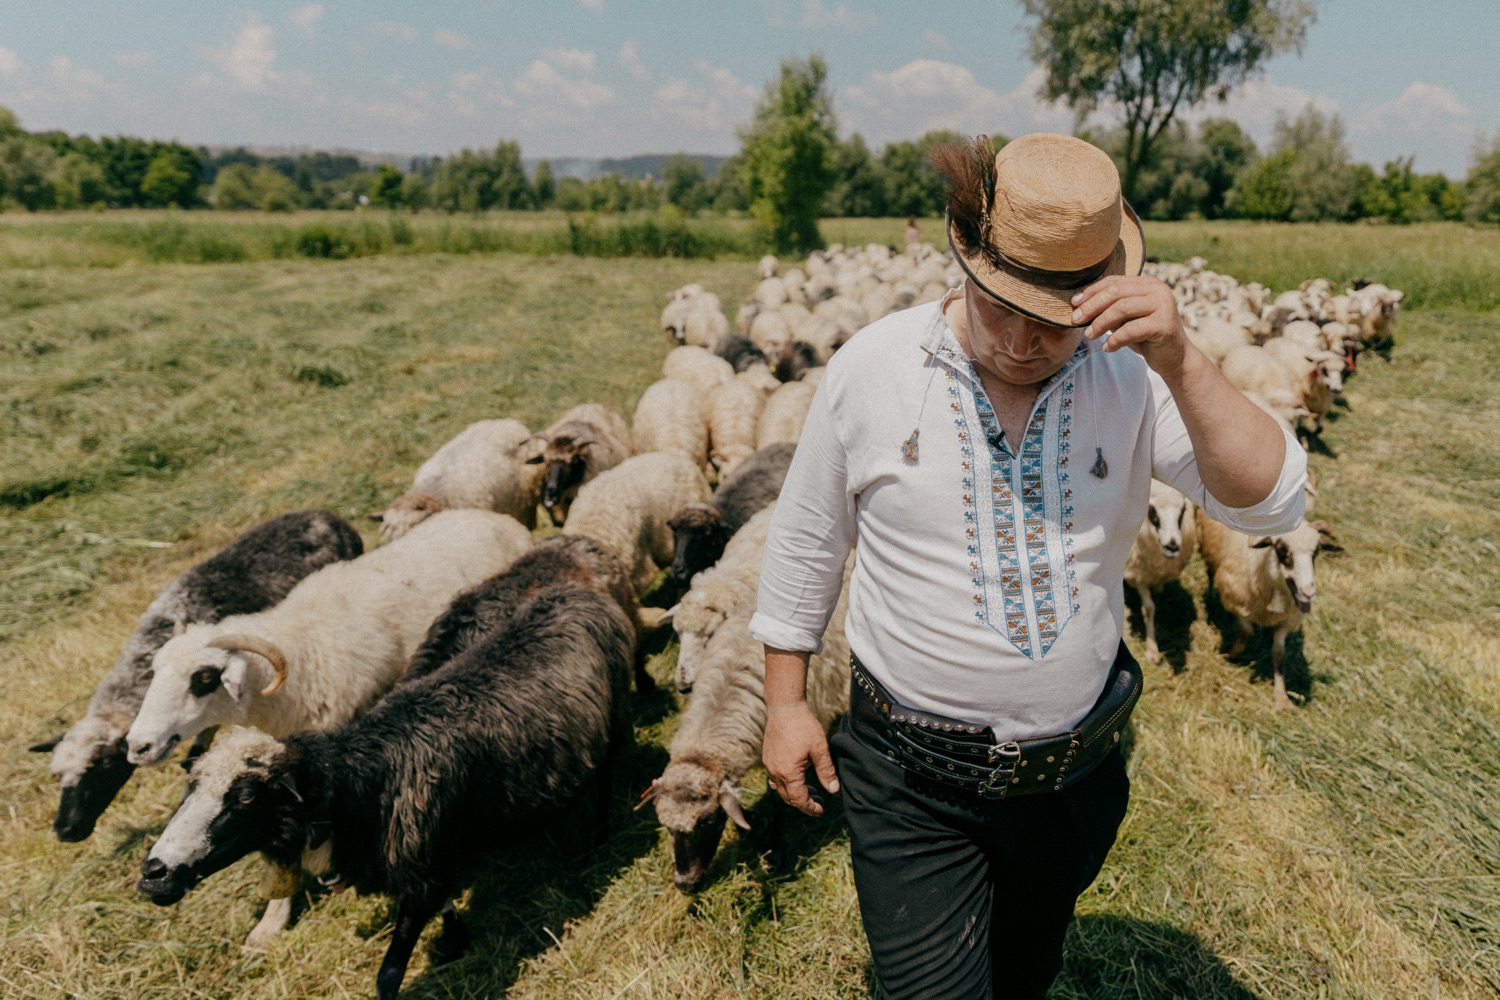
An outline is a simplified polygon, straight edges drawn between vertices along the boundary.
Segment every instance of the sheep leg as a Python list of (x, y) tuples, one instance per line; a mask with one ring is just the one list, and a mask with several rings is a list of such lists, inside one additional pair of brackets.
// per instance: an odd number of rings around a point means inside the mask
[(1274, 673), (1273, 688), (1273, 707), (1279, 710), (1293, 707), (1286, 689), (1283, 667), (1288, 630), (1284, 628), (1278, 628), (1273, 635), (1272, 656)]
[(377, 975), (377, 1000), (394, 1000), (400, 990), (413, 951), (422, 931), (439, 909), (441, 903), (418, 897), (405, 897), (398, 903), (398, 912), (391, 940)]
[(432, 949), (433, 964), (445, 964), (462, 957), (470, 941), (470, 936), (462, 917), (458, 914), (454, 902), (450, 899), (441, 908), (442, 930)]
[(1145, 656), (1148, 661), (1155, 662), (1161, 659), (1155, 632), (1155, 616), (1156, 606), (1149, 586), (1143, 585), (1137, 585), (1137, 590), (1141, 603), (1141, 609), (1146, 641)]
[(285, 929), (290, 920), (292, 909), (292, 900), (289, 896), (270, 900), (262, 917), (245, 941), (245, 948), (265, 949)]
[(1226, 652), (1226, 656), (1231, 659), (1237, 657), (1243, 653), (1250, 637), (1253, 633), (1253, 624), (1246, 618), (1236, 615), (1238, 630), (1235, 638), (1231, 646)]

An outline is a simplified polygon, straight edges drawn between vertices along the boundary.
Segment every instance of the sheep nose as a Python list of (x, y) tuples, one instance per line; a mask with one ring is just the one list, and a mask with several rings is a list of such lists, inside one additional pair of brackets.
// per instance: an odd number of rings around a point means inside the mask
[(1180, 543), (1174, 541), (1174, 542), (1163, 543), (1163, 550), (1169, 555), (1176, 555), (1180, 550)]
[(140, 765), (152, 759), (155, 747), (154, 743), (148, 741), (131, 746), (127, 756), (130, 763)]
[(142, 876), (148, 880), (158, 880), (166, 875), (169, 867), (160, 859), (153, 857), (148, 857), (141, 864)]

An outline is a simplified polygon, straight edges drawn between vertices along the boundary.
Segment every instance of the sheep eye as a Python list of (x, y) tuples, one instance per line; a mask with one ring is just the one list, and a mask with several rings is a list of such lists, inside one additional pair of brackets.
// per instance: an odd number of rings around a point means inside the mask
[(256, 796), (256, 791), (254, 785), (243, 785), (236, 790), (236, 799), (240, 805), (248, 805), (252, 803)]
[(204, 668), (195, 672), (190, 678), (190, 693), (196, 697), (204, 697), (220, 688), (222, 670), (218, 668)]
[(1160, 527), (1160, 518), (1154, 506), (1150, 506), (1148, 509), (1148, 519), (1153, 527)]

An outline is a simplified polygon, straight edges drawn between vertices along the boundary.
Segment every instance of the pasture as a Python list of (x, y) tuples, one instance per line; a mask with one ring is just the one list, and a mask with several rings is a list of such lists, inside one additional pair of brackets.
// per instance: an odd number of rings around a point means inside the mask
[[(33, 998), (330, 997), (369, 995), (391, 925), (385, 899), (319, 894), (269, 951), (240, 948), (262, 905), (256, 861), (214, 875), (177, 906), (158, 909), (132, 889), (140, 861), (179, 801), (182, 773), (173, 765), (135, 776), (84, 844), (58, 844), (50, 830), (58, 788), (31, 744), (67, 728), (160, 584), (257, 521), (301, 506), (334, 509), (376, 540), (365, 515), (402, 491), (419, 462), (472, 420), (506, 414), (538, 429), (576, 402), (600, 401), (629, 415), (670, 347), (656, 326), (665, 291), (694, 280), (719, 294), (730, 312), (753, 288), (753, 259), (588, 258), (551, 254), (493, 221), (412, 220), (413, 239), (342, 261), (248, 251), (209, 263), (162, 262), (123, 227), (164, 223), (157, 217), (0, 218), (0, 734), (0, 994)], [(1167, 260), (1202, 254), (1213, 269), (1282, 290), (1308, 277), (1371, 277), (1408, 292), (1390, 364), (1366, 355), (1314, 454), (1319, 510), (1347, 551), (1319, 561), (1319, 597), (1288, 663), (1295, 710), (1272, 711), (1267, 640), (1235, 663), (1218, 654), (1228, 627), (1197, 562), (1160, 604), (1158, 628), (1167, 663), (1149, 666), (1131, 763), (1132, 806), (1102, 877), (1083, 897), (1054, 997), (1335, 998), (1490, 998), (1500, 991), (1500, 398), (1500, 231), (1447, 225), (1401, 227), (1147, 224), (1148, 252)], [(477, 865), (464, 900), (476, 938), (464, 959), (436, 968), (419, 946), (404, 997), (868, 997), (867, 961), (840, 817), (790, 822), (783, 856), (773, 860), (762, 776), (752, 775), (749, 835), (726, 834), (709, 888), (690, 899), (671, 887), (671, 850), (650, 811), (629, 808), (663, 764), (678, 705), (669, 687), (675, 649), (661, 643), (649, 667), (664, 688), (637, 703), (637, 744), (617, 773), (610, 841), (597, 853), (571, 831), (553, 831)], [(276, 246), (273, 227), (310, 221), (176, 217), (222, 243), (233, 225), (257, 226), (256, 246)], [(830, 241), (897, 240), (901, 220), (833, 220), (823, 227)], [(454, 248), (427, 234), (445, 225), (497, 232), (490, 244)]]

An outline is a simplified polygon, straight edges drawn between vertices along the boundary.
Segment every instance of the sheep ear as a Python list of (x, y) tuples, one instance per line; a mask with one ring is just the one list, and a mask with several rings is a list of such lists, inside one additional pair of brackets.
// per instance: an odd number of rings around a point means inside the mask
[(633, 807), (633, 811), (638, 811), (642, 808), (649, 802), (656, 798), (661, 789), (660, 777), (653, 780), (646, 790), (642, 794), (637, 804)]
[(38, 753), (51, 753), (63, 738), (64, 734), (60, 734), (42, 742), (35, 744), (28, 748), (29, 752)]
[(680, 602), (667, 609), (657, 621), (658, 626), (670, 624), (674, 619), (675, 615), (680, 607)]
[(228, 664), (223, 671), (221, 677), (221, 683), (224, 689), (237, 704), (242, 701), (244, 693), (246, 677), (248, 670), (248, 659), (242, 655), (235, 654), (230, 656)]
[(172, 633), (174, 637), (182, 635), (186, 632), (186, 622), (182, 619), (174, 619)]
[(295, 779), (292, 773), (288, 772), (284, 772), (277, 777), (273, 783), (291, 794), (294, 799), (300, 804), (305, 801), (297, 788)]
[(1270, 547), (1274, 544), (1274, 540), (1270, 537), (1263, 536), (1252, 540), (1249, 547), (1254, 549)]
[(738, 790), (726, 780), (721, 784), (719, 802), (727, 815), (741, 830), (750, 831), (751, 826), (743, 811)]

